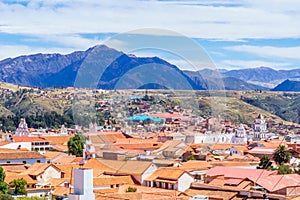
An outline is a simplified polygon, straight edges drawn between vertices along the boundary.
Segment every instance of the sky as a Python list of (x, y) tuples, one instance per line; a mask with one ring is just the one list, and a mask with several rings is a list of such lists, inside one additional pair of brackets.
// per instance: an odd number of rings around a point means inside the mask
[[(292, 69), (299, 68), (300, 58), (300, 1), (294, 0), (206, 0), (190, 1), (168, 0), (68, 0), (0, 0), (0, 60), (10, 57), (39, 53), (60, 53), (65, 54), (80, 50), (85, 50), (95, 45), (102, 44), (108, 44), (117, 49), (140, 56), (159, 56), (183, 69), (190, 69), (211, 68), (213, 63), (215, 68), (233, 69), (250, 68), (264, 66), (276, 69)], [(182, 47), (181, 51), (176, 51)], [(198, 49), (194, 44), (198, 45)]]

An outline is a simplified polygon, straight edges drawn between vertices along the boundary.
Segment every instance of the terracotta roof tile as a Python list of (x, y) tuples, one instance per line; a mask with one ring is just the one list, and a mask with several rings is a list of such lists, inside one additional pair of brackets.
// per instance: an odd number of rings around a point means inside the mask
[(250, 180), (254, 182), (268, 190), (270, 192), (278, 191), (279, 190), (289, 187), (299, 187), (300, 185), (300, 175), (296, 174), (287, 174), (283, 175), (273, 175), (262, 177), (256, 178), (258, 177), (252, 176), (248, 177)]
[(26, 175), (26, 174), (34, 176), (37, 176), (44, 172), (47, 168), (51, 166), (55, 168), (59, 171), (61, 170), (52, 164), (40, 163), (35, 163), (35, 164), (31, 166), (25, 171), (20, 174), (25, 175)]
[(120, 185), (127, 184), (134, 184), (134, 182), (131, 177), (132, 176), (105, 176), (103, 177), (98, 177), (93, 179), (93, 182), (94, 186), (104, 186), (120, 184)]
[(44, 136), (40, 137), (50, 142), (51, 145), (54, 145), (58, 144), (62, 145), (66, 143), (71, 137), (74, 137), (69, 135), (67, 136)]
[(226, 178), (239, 178), (243, 179), (249, 177), (254, 177), (258, 178), (259, 177), (268, 176), (272, 174), (276, 174), (278, 172), (274, 171), (271, 171), (259, 169), (252, 169), (233, 167), (225, 167), (217, 166), (207, 171), (206, 176), (210, 177), (219, 176), (223, 176)]
[(213, 199), (214, 198), (228, 200), (226, 199), (231, 199), (239, 194), (237, 193), (239, 192), (224, 191), (220, 191), (205, 189), (189, 189), (184, 192), (190, 196), (200, 195), (204, 195), (209, 197)]
[(46, 151), (43, 155), (45, 156), (47, 160), (51, 160), (61, 155), (64, 155), (64, 153), (60, 152), (50, 151)]
[(212, 167), (213, 166), (206, 161), (200, 161), (194, 160), (190, 160), (190, 161), (182, 163), (182, 165), (178, 167), (186, 171), (205, 170), (206, 170)]
[(37, 152), (33, 151), (26, 151), (22, 150), (8, 149), (0, 148), (0, 160), (13, 160), (30, 159), (41, 159), (46, 157), (42, 155)]
[(145, 180), (147, 180), (151, 181), (157, 179), (162, 179), (173, 180), (177, 181), (185, 172), (185, 171), (176, 167), (163, 167), (165, 168), (160, 168), (156, 170), (153, 174), (146, 178)]
[(135, 174), (141, 174), (153, 164), (152, 162), (144, 161), (136, 161), (130, 160), (126, 161), (110, 160), (99, 159), (100, 162), (110, 168), (116, 170), (116, 173), (120, 173)]
[(77, 157), (73, 156), (66, 155), (61, 157), (60, 157), (56, 159), (53, 159), (52, 161), (53, 163), (62, 164), (68, 164), (73, 163), (76, 158)]
[(24, 136), (12, 136), (12, 137), (15, 143), (16, 142), (46, 142), (47, 140), (43, 138), (39, 137), (36, 137), (32, 136), (34, 137)]
[(37, 181), (32, 179), (29, 175), (23, 174), (12, 172), (7, 172), (6, 170), (5, 175), (6, 173), (5, 182), (8, 184), (12, 181), (16, 179), (23, 179), (27, 181), (27, 184), (36, 184), (37, 182)]

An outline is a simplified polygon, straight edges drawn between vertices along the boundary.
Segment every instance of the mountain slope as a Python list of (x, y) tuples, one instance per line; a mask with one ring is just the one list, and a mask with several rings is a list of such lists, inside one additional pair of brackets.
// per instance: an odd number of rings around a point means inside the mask
[(224, 76), (228, 77), (232, 77), (240, 79), (246, 81), (265, 82), (269, 82), (275, 80), (281, 79), (285, 79), (287, 76), (286, 74), (281, 71), (277, 71), (273, 69), (266, 67), (260, 67), (258, 68), (253, 68), (237, 70), (233, 70), (223, 73)]
[[(40, 54), (25, 56), (21, 56), (13, 59), (9, 58), (0, 62), (0, 81), (21, 85), (43, 87), (61, 87), (74, 86), (75, 79), (82, 75), (88, 82), (98, 80), (98, 84), (94, 85), (104, 89), (114, 89), (119, 80), (125, 75), (131, 75), (131, 79), (126, 83), (126, 87), (123, 89), (132, 88), (137, 85), (140, 87), (151, 87), (152, 82), (142, 82), (146, 79), (141, 76), (147, 76), (142, 67), (152, 69), (147, 72), (156, 72), (151, 77), (155, 77), (155, 83), (167, 83), (172, 76), (170, 75), (176, 75), (181, 78), (190, 86), (189, 89), (204, 89), (201, 86), (196, 84), (176, 66), (169, 63), (157, 57), (142, 58), (133, 56), (129, 56), (121, 52), (103, 45), (99, 45), (91, 48), (86, 51), (79, 51), (67, 55), (55, 54)], [(186, 89), (182, 85), (174, 81), (172, 86), (176, 89)], [(129, 73), (138, 66), (140, 70), (134, 70), (135, 75)], [(99, 67), (104, 63), (108, 63), (110, 65)], [(88, 87), (91, 85), (80, 85), (83, 87)], [(79, 71), (83, 73), (78, 74)], [(168, 77), (168, 72), (170, 76)]]
[(226, 90), (268, 90), (268, 88), (253, 84), (247, 82), (233, 77), (222, 77), (219, 72), (218, 72), (214, 70), (207, 70), (209, 69), (205, 70), (205, 71), (201, 70), (197, 72), (191, 71), (185, 71), (186, 74), (197, 84), (202, 84), (201, 86), (205, 88), (206, 89), (222, 89), (222, 88)]
[(289, 91), (300, 92), (300, 81), (293, 81), (286, 79), (288, 80), (286, 80), (280, 84), (278, 85), (273, 89), (271, 90), (274, 91)]

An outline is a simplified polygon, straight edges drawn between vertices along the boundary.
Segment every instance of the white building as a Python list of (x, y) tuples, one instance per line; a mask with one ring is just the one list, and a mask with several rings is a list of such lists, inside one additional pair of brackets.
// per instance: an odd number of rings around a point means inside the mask
[(94, 158), (96, 157), (96, 153), (95, 148), (92, 143), (90, 139), (88, 138), (85, 143), (84, 145), (83, 154), (83, 159), (86, 160), (93, 158)]
[(184, 170), (177, 168), (165, 167), (167, 168), (161, 168), (157, 169), (154, 173), (147, 178), (146, 177), (144, 184), (142, 184), (149, 187), (164, 188), (162, 189), (177, 190), (183, 192), (189, 188), (190, 188), (191, 183), (194, 182), (194, 177), (189, 173)]
[(264, 118), (260, 113), (256, 119), (255, 118), (254, 129), (254, 138), (252, 139), (257, 140), (265, 139), (266, 138), (266, 134), (267, 128), (266, 122)]
[(235, 133), (214, 133), (208, 132), (204, 134), (200, 134), (192, 135), (193, 138), (194, 136), (194, 143), (197, 144), (205, 143), (206, 144), (216, 144), (214, 143), (228, 144), (232, 143), (233, 137), (235, 137)]
[(240, 124), (240, 127), (236, 129), (236, 131), (235, 135), (232, 139), (232, 143), (237, 144), (246, 144), (247, 142), (247, 136), (246, 131), (243, 124)]
[(74, 193), (69, 194), (68, 199), (71, 200), (95, 200), (95, 195), (93, 192), (93, 169), (81, 168), (77, 169), (74, 169)]
[(66, 127), (63, 125), (62, 124), (60, 131), (60, 135), (68, 135), (68, 131)]
[(15, 136), (28, 136), (29, 134), (28, 127), (26, 122), (24, 118), (21, 118), (20, 122), (16, 131), (15, 132)]

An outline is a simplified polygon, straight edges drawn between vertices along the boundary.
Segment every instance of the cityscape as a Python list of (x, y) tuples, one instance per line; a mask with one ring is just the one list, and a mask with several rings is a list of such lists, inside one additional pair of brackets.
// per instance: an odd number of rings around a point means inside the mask
[(0, 200), (257, 200), (300, 200), (300, 30), (300, 2), (292, 0), (279, 1), (261, 0), (188, 0), (138, 0), (108, 1), (88, 0), (0, 0)]

